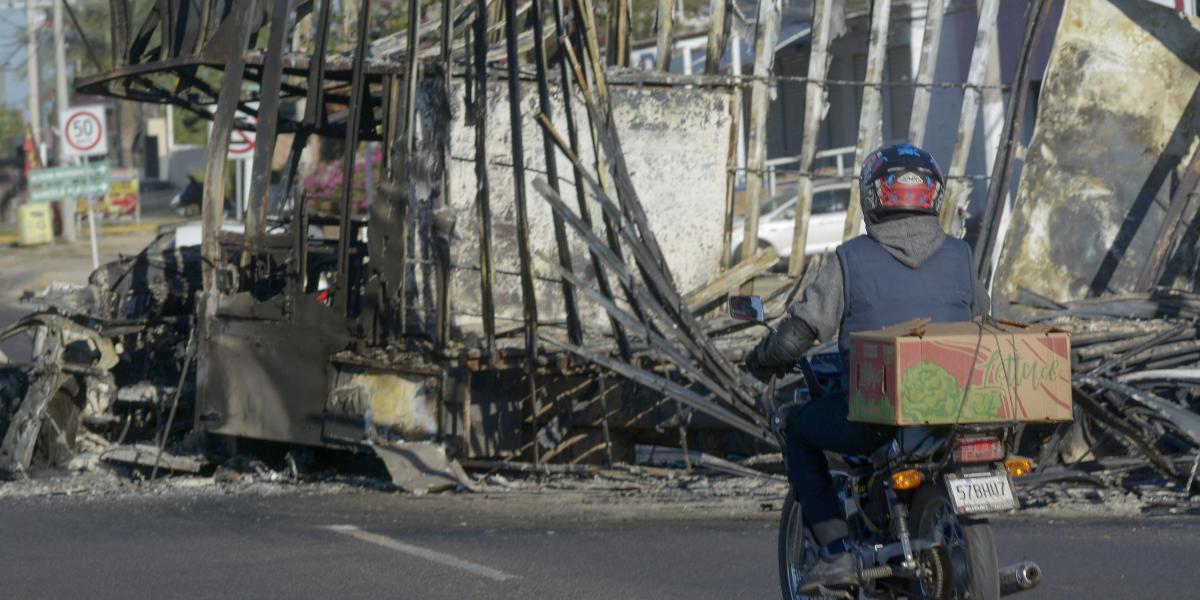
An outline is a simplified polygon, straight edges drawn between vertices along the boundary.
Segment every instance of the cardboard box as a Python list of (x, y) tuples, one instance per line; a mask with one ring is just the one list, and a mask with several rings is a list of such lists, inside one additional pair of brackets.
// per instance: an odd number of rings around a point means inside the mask
[(849, 420), (898, 425), (966, 423), (1071, 421), (1072, 417), (1070, 342), (1068, 333), (1042, 326), (975, 322), (936, 324), (915, 321), (876, 331), (852, 334), (850, 369)]

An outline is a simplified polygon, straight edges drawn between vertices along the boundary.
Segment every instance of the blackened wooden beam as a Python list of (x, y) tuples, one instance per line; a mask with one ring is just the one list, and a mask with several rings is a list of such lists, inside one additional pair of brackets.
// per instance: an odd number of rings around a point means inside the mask
[(1178, 243), (1182, 243), (1189, 220), (1185, 218), (1191, 212), (1190, 207), (1194, 203), (1200, 184), (1200, 146), (1198, 146), (1172, 197), (1171, 202), (1160, 226), (1159, 233), (1151, 252), (1147, 258), (1135, 287), (1137, 292), (1146, 292), (1156, 285), (1162, 276), (1167, 262), (1168, 253)]
[[(855, 167), (862, 164), (867, 154), (874, 151), (879, 144), (882, 134), (882, 93), (881, 84), (887, 56), (888, 36), (892, 0), (872, 0), (871, 21), (866, 70), (864, 79), (866, 84), (863, 88), (855, 155)], [(859, 229), (862, 224), (863, 216), (860, 203), (860, 188), (856, 185), (851, 185), (842, 239), (848, 240), (859, 235)]]
[[(592, 94), (590, 90), (591, 82), (588, 78), (588, 71), (582, 66), (570, 40), (561, 37), (560, 41), (574, 73), (577, 85), (584, 100), (595, 162), (594, 166), (602, 188), (607, 191), (610, 186), (604, 162), (604, 154), (600, 148), (596, 122), (586, 108)], [(581, 46), (590, 48), (589, 53), (593, 67), (592, 74), (598, 94), (604, 93), (605, 85), (602, 73), (597, 78), (595, 68), (600, 66), (598, 50), (592, 46), (593, 42), (585, 35), (588, 31), (585, 17), (586, 13), (576, 11), (576, 33)], [(608, 215), (601, 211), (601, 218), (609, 248), (620, 258), (622, 252), (616, 226)], [(641, 308), (626, 284), (621, 284), (622, 292), (634, 313), (643, 317)], [(589, 176), (581, 163), (573, 160), (576, 171), (576, 186), (581, 188), (580, 181)], [(573, 155), (577, 158), (579, 153), (573, 151)]]
[(606, 40), (607, 61), (610, 66), (628, 66), (629, 54), (630, 0), (609, 0), (608, 9), (608, 33)]
[[(946, 7), (946, 0), (927, 0), (923, 35), (918, 69), (916, 79), (916, 84), (928, 84), (932, 82), (940, 48), (943, 19)], [(919, 146), (923, 145), (929, 108), (932, 94), (932, 88), (918, 85), (914, 90), (908, 137), (908, 142)]]
[[(779, 30), (780, 0), (763, 0), (758, 3), (757, 33), (753, 71), (754, 78), (751, 83), (746, 166), (746, 191), (744, 209), (742, 256), (735, 256), (733, 260), (742, 261), (752, 258), (757, 245), (760, 211), (765, 186), (763, 182), (766, 156), (767, 119), (771, 92), (769, 82)], [(752, 283), (747, 283), (741, 291), (745, 294), (752, 294)]]
[(345, 136), (345, 145), (343, 165), (343, 185), (339, 221), (338, 258), (338, 267), (334, 301), (336, 308), (343, 314), (348, 315), (351, 307), (348, 299), (351, 288), (349, 278), (349, 259), (352, 228), (351, 224), (354, 166), (357, 150), (365, 89), (368, 83), (364, 77), (364, 67), (367, 51), (368, 24), (370, 11), (370, 0), (361, 0), (359, 7), (356, 47), (353, 61), (351, 81), (351, 98)]
[(405, 60), (404, 99), (403, 104), (402, 139), (397, 167), (401, 176), (394, 183), (402, 192), (398, 195), (397, 218), (399, 243), (400, 281), (392, 283), (397, 286), (396, 307), (399, 331), (403, 333), (407, 331), (408, 246), (408, 239), (411, 234), (409, 226), (409, 211), (414, 195), (414, 189), (410, 172), (415, 144), (416, 94), (419, 78), (419, 59), (416, 53), (420, 40), (420, 0), (408, 0), (407, 54)]
[(698, 288), (684, 295), (684, 299), (690, 310), (698, 312), (714, 303), (735, 290), (743, 283), (752, 279), (768, 271), (776, 265), (779, 261), (778, 253), (772, 246), (767, 249), (757, 252), (751, 260), (741, 262), (716, 276)]
[(487, 164), (487, 122), (488, 92), (487, 85), (488, 23), (489, 9), (487, 0), (476, 0), (476, 15), (472, 36), (474, 59), (472, 66), (474, 77), (474, 104), (470, 112), (475, 130), (475, 153), (476, 197), (480, 234), (479, 238), (482, 316), (485, 338), (485, 351), (490, 357), (494, 353), (496, 335), (494, 293), (494, 269), (492, 261), (492, 222)]
[(312, 127), (318, 127), (326, 121), (324, 113), (324, 88), (327, 47), (331, 14), (331, 6), (334, 0), (321, 0), (321, 5), (317, 21), (317, 28), (314, 40), (314, 54), (309, 66), (307, 85), (308, 89), (304, 115), (304, 123)]
[(788, 271), (790, 277), (800, 277), (804, 272), (809, 223), (811, 215), (813, 188), (812, 168), (815, 158), (821, 123), (825, 112), (826, 88), (819, 82), (825, 78), (830, 60), (828, 50), (831, 39), (833, 0), (814, 0), (808, 73), (809, 80), (806, 84), (801, 148), (798, 162), (797, 197), (794, 212), (794, 229)]
[[(536, 432), (537, 427), (538, 401), (536, 380), (537, 362), (538, 317), (530, 248), (530, 237), (526, 197), (520, 85), (517, 12), (516, 2), (509, 1), (505, 3), (505, 22), (504, 26), (507, 54), (507, 71), (510, 113), (510, 124), (513, 170), (513, 187), (517, 226), (518, 255), (520, 267), (527, 375), (530, 388), (530, 410), (532, 431)], [(533, 461), (540, 462), (538, 445), (534, 443), (532, 447)]]
[(565, 343), (548, 336), (542, 336), (541, 339), (545, 344), (568, 351), (617, 373), (643, 386), (677, 400), (734, 428), (750, 435), (774, 447), (778, 445), (773, 435), (768, 432), (766, 428), (756, 425), (708, 398), (670, 380), (648, 371), (634, 367), (619, 360), (584, 348)]
[(1030, 78), (1032, 74), (1034, 59), (1041, 41), (1051, 7), (1055, 4), (1055, 0), (1040, 0), (1035, 4), (1029, 4), (1030, 15), (1022, 43), (1014, 78), (1013, 95), (1009, 103), (999, 148), (992, 169), (986, 202), (980, 226), (980, 234), (973, 249), (976, 272), (980, 281), (989, 286), (992, 276), (992, 256), (995, 251), (1002, 214), (1004, 210), (1014, 163), (1015, 150), (1018, 145), (1021, 127), (1030, 95)]
[[(562, 89), (562, 101), (564, 117), (566, 121), (570, 149), (577, 155), (580, 145), (574, 109), (574, 102), (568, 57), (566, 50), (569, 44), (564, 16), (563, 0), (553, 0), (556, 35), (560, 47), (557, 61)], [(574, 188), (580, 217), (589, 228), (594, 227), (585, 189), (581, 182), (582, 177), (579, 168), (572, 162)], [(599, 259), (594, 252), (588, 251), (599, 289), (606, 298), (612, 299), (613, 295), (607, 275), (601, 266)], [(610, 317), (610, 322), (619, 351), (625, 360), (630, 360), (631, 354), (627, 337), (618, 321)]]
[[(434, 254), (436, 259), (436, 323), (437, 331), (435, 348), (439, 356), (447, 356), (450, 339), (450, 318), (452, 306), (450, 284), (452, 231), (443, 231), (438, 228), (433, 237)], [(441, 91), (447, 103), (452, 99), (451, 79), (454, 26), (454, 0), (443, 0), (440, 33)], [(438, 196), (440, 208), (447, 211), (451, 185), (450, 173), (451, 161), (450, 135), (444, 135), (441, 140), (442, 148), (440, 190)], [(437, 439), (445, 439), (445, 426), (447, 419), (447, 394), (449, 389), (450, 373), (448, 368), (442, 368), (438, 390), (437, 419)], [(469, 456), (469, 443), (464, 450)]]
[(973, 143), (981, 96), (979, 85), (983, 84), (998, 24), (997, 20), (999, 0), (982, 0), (979, 12), (979, 20), (962, 103), (952, 159), (947, 174), (946, 190), (940, 217), (943, 229), (950, 233), (957, 229), (954, 225), (959, 205), (965, 205), (970, 189), (969, 183), (963, 179)]
[(618, 319), (631, 330), (641, 334), (651, 347), (669, 359), (690, 379), (708, 389), (710, 393), (728, 402), (734, 402), (733, 398), (724, 385), (716, 383), (701, 370), (695, 367), (690, 360), (677, 349), (663, 336), (601, 294), (576, 275), (551, 262), (549, 258), (539, 252), (538, 256), (554, 270), (570, 281), (578, 289), (595, 302), (611, 316)]
[[(535, 68), (540, 111), (545, 114), (552, 114), (549, 83), (547, 77), (547, 59), (544, 36), (542, 0), (531, 0), (530, 17), (533, 29)], [(561, 286), (567, 322), (568, 336), (573, 344), (583, 344), (582, 328), (576, 304), (576, 299), (571, 285), (564, 279)], [(561, 219), (556, 214), (552, 219), (559, 264), (569, 272), (572, 268), (571, 251), (565, 227)], [(559, 190), (559, 179), (556, 148), (548, 133), (543, 132), (543, 147), (547, 177), (553, 187)]]
[[(592, 64), (597, 65), (601, 63), (594, 8), (591, 0), (574, 0), (576, 8), (577, 31), (583, 42), (581, 49), (585, 50)], [(606, 101), (608, 96), (608, 90), (601, 71), (600, 77), (596, 79), (597, 94), (601, 97), (602, 101)]]
[(729, 6), (733, 0), (710, 0), (710, 12), (711, 22), (707, 40), (706, 53), (705, 73), (711, 75), (719, 72), (724, 53), (730, 25), (730, 15)]
[(609, 413), (607, 400), (607, 396), (610, 388), (607, 384), (607, 379), (604, 375), (600, 375), (597, 382), (598, 388), (598, 402), (602, 413), (601, 424), (602, 432), (605, 448), (607, 465), (612, 468), (613, 462), (612, 444), (609, 423)]
[(202, 204), (202, 225), (203, 289), (211, 292), (214, 288), (213, 269), (222, 262), (219, 238), (222, 225), (224, 207), (225, 172), (229, 141), (245, 69), (244, 53), (239, 51), (248, 45), (251, 26), (251, 19), (256, 4), (256, 0), (251, 0), (235, 7), (229, 18), (236, 43), (240, 44), (237, 51), (231, 52), (231, 58), (223, 72), (220, 92), (208, 147)]
[[(282, 54), (285, 48), (288, 18), (291, 11), (291, 0), (274, 0), (271, 7), (270, 28), (266, 53), (263, 62), (261, 82), (261, 97), (250, 181), (245, 228), (246, 242), (251, 252), (255, 250), (263, 233), (267, 216), (270, 173), (275, 148), (277, 128), (279, 117)], [(244, 265), (249, 256), (247, 252), (243, 257)]]
[[(558, 195), (539, 178), (534, 181), (535, 187), (550, 205), (604, 261), (606, 266), (630, 293), (636, 299), (645, 307), (647, 314), (659, 324), (663, 335), (681, 344), (694, 359), (707, 366), (709, 358), (705, 348), (705, 344), (688, 335), (686, 331), (678, 326), (674, 317), (652, 297), (648, 290), (635, 279), (620, 257), (610, 251), (601, 240), (576, 217), (569, 210)], [(740, 382), (736, 377), (732, 378), (721, 372), (710, 368), (709, 372), (714, 373), (730, 393), (735, 395), (740, 403), (738, 407), (742, 409), (755, 407), (753, 395), (744, 390)], [(645, 320), (640, 315), (638, 320)]]
[(658, 28), (656, 39), (656, 69), (663, 72), (669, 71), (672, 60), (673, 41), (672, 37), (674, 21), (675, 0), (658, 0), (657, 7), (657, 24)]
[[(713, 367), (735, 381), (742, 375), (725, 356), (710, 345), (692, 314), (687, 308), (674, 284), (667, 265), (635, 191), (628, 170), (624, 168), (623, 156), (610, 120), (602, 120), (596, 129), (605, 151), (615, 168), (613, 174), (619, 190), (625, 189), (625, 201), (620, 208), (593, 179), (585, 176), (585, 180), (592, 186), (596, 199), (604, 211), (618, 226), (618, 230), (631, 251), (644, 278), (651, 283), (657, 297), (675, 317), (676, 323), (704, 348)], [(625, 214), (631, 215), (637, 226), (636, 233), (620, 222)], [(593, 98), (585, 98), (588, 102), (589, 112), (595, 114), (602, 112)], [(553, 129), (552, 124), (542, 118), (542, 126)]]
[[(113, 68), (118, 69), (128, 64), (128, 55), (130, 42), (131, 28), (130, 9), (128, 0), (110, 0), (111, 46), (111, 56)], [(206, 0), (205, 5), (216, 0)]]
[(295, 275), (292, 284), (296, 292), (303, 292), (306, 284), (308, 251), (306, 211), (305, 203), (293, 192), (294, 182), (303, 151), (311, 131), (315, 130), (324, 121), (323, 98), (322, 100), (325, 63), (325, 54), (332, 4), (335, 0), (322, 0), (317, 16), (314, 54), (309, 66), (305, 104), (302, 121), (305, 126), (294, 136), (287, 166), (283, 177), (284, 185), (283, 198), (292, 198), (292, 210), (293, 242), (296, 254)]
[[(445, 236), (440, 236), (444, 247), (438, 248), (438, 272), (437, 341), (438, 348), (444, 353), (449, 343), (450, 331), (451, 296), (449, 280), (451, 256), (450, 251), (451, 236), (447, 231)], [(453, 17), (454, 13), (454, 0), (443, 0), (441, 32), (441, 52), (442, 92), (448, 103), (452, 97), (451, 83), (453, 40), (455, 34)], [(440, 204), (443, 209), (448, 209), (451, 189), (451, 152), (450, 135), (445, 135), (442, 139), (442, 171), (440, 196)], [(446, 386), (443, 380), (442, 391), (443, 403)]]

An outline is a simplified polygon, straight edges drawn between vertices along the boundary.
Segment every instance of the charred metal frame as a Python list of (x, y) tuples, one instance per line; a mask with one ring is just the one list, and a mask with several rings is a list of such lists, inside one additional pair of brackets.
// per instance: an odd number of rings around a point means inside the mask
[[(558, 152), (571, 156), (573, 176), (594, 186), (576, 185), (578, 214), (552, 212), (557, 255), (553, 261), (565, 307), (568, 348), (587, 358), (575, 293), (582, 290), (615, 310), (608, 315), (618, 357), (640, 370), (664, 351), (693, 377), (718, 390), (716, 402), (739, 401), (733, 411), (702, 402), (753, 435), (761, 432), (761, 418), (745, 408), (746, 394), (722, 389), (739, 378), (723, 356), (716, 377), (687, 363), (688, 356), (719, 357), (709, 345), (695, 343), (702, 329), (688, 312), (634, 191), (612, 120), (606, 71), (590, 0), (573, 1), (570, 13), (563, 0), (445, 2), (439, 18), (422, 24), (417, 0), (407, 2), (409, 22), (402, 35), (390, 36), (405, 51), (400, 60), (368, 57), (367, 36), (372, 2), (359, 0), (353, 51), (336, 55), (329, 46), (333, 0), (159, 1), (134, 31), (124, 2), (114, 0), (112, 35), (120, 49), (112, 70), (76, 79), (81, 92), (179, 107), (213, 123), (204, 197), (204, 285), (198, 298), (196, 426), (209, 432), (302, 444), (348, 446), (384, 433), (362, 430), (365, 379), (382, 373), (413, 386), (427, 386), (438, 394), (439, 434), (450, 369), (523, 372), (524, 442), (512, 455), (529, 454), (534, 462), (543, 462), (535, 432), (550, 416), (542, 403), (556, 374), (601, 381), (599, 394), (605, 454), (612, 460), (606, 396), (612, 391), (596, 365), (582, 366), (540, 333), (525, 189), (525, 149), (520, 127), (513, 127), (511, 143), (525, 343), (522, 349), (497, 347), (494, 249), (486, 129), (490, 77), (504, 74), (513, 124), (535, 117), (521, 111), (522, 81), (533, 79), (540, 113), (552, 114), (552, 74), (562, 83), (561, 108), (568, 120), (566, 140), (551, 127), (542, 130), (542, 149), (552, 192), (559, 193)], [(432, 198), (418, 198), (415, 179), (424, 175), (427, 148), (418, 146), (418, 129), (441, 126), (418, 108), (418, 91), (432, 81), (449, 98), (452, 70), (465, 74), (468, 123), (474, 126), (484, 334), (482, 354), (450, 345), (449, 251), (415, 212), (419, 203), (430, 201), (435, 209), (449, 191), (449, 139), (441, 140), (442, 165)], [(342, 170), (346, 182), (337, 197), (337, 216), (310, 215), (295, 182), (304, 150), (313, 137), (343, 141)], [(224, 161), (230, 133), (237, 128), (258, 133), (244, 233), (222, 231)], [(356, 218), (352, 200), (357, 147), (365, 142), (383, 142), (381, 193), (389, 197), (385, 213)], [(715, 88), (731, 94), (738, 80), (727, 77), (616, 73), (613, 80), (637, 84)], [(575, 274), (567, 237), (569, 220), (607, 240), (588, 248), (598, 293)], [(436, 327), (415, 325), (414, 285), (425, 262), (434, 262)], [(577, 94), (582, 94), (597, 164), (585, 165), (577, 158), (582, 143), (575, 119)], [(288, 52), (289, 31), (313, 21), (312, 55)], [(270, 173), (277, 140), (292, 135), (279, 186), (272, 192)], [(612, 194), (598, 223), (593, 223), (588, 195)], [(658, 351), (633, 346), (626, 325), (658, 343)], [(608, 277), (617, 276), (631, 315), (617, 304)], [(687, 356), (670, 350), (661, 332), (688, 342)], [(422, 38), (439, 31), (436, 54), (422, 48)], [(314, 240), (310, 230), (337, 231), (336, 239)], [(289, 102), (303, 102), (303, 110), (291, 115), (279, 109)], [(623, 264), (626, 251), (638, 257), (635, 269)], [(530, 73), (522, 70), (525, 54), (533, 54)], [(546, 31), (546, 16), (553, 15), (553, 32)], [(674, 381), (666, 389), (687, 389)], [(618, 5), (627, 22), (627, 4)], [(547, 42), (558, 42), (553, 56)]]

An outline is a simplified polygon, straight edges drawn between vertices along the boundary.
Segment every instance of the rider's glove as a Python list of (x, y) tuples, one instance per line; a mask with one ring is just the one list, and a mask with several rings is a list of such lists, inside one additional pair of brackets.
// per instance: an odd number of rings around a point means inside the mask
[(763, 340), (753, 349), (744, 358), (746, 370), (756, 378), (765, 381), (775, 376), (780, 376), (786, 374), (791, 368), (791, 364), (771, 364), (765, 361), (767, 353), (766, 351), (771, 343), (771, 338), (776, 334), (772, 334)]
[(761, 341), (745, 358), (746, 369), (758, 379), (766, 380), (773, 376), (784, 375), (791, 371), (795, 361), (811, 347), (816, 338), (815, 332), (801, 319), (790, 317), (782, 320), (777, 330)]

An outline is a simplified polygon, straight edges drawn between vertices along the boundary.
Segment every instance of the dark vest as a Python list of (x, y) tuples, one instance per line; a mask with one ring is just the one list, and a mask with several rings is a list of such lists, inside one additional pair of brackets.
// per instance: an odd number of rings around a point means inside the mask
[(843, 361), (843, 389), (848, 390), (848, 373), (850, 350), (850, 334), (859, 331), (876, 330), (914, 319), (928, 317), (934, 322), (958, 322), (971, 320), (975, 289), (971, 251), (965, 242), (948, 236), (942, 247), (917, 268), (911, 268), (899, 261), (878, 243), (866, 236), (859, 236), (839, 246), (836, 251), (843, 273), (843, 312), (839, 336), (839, 348)]

